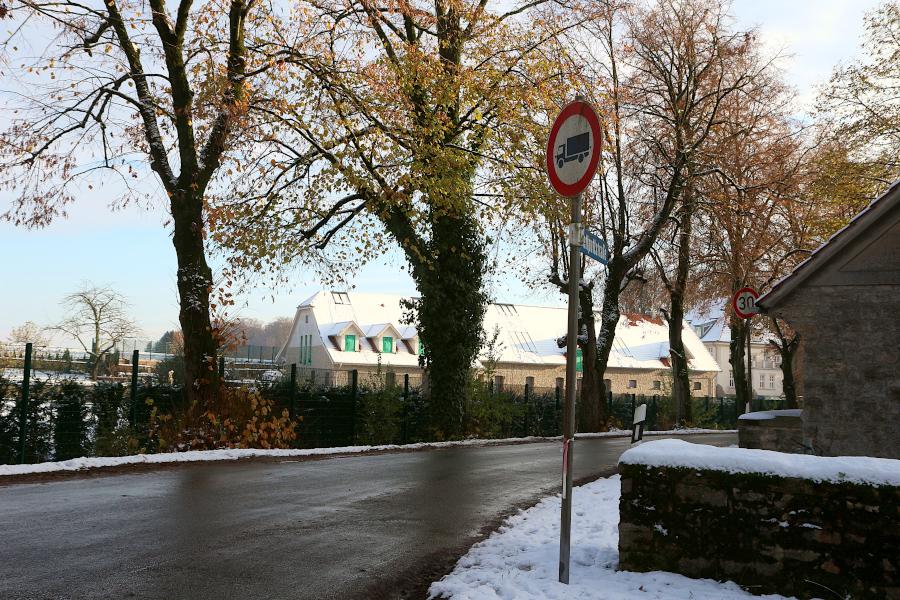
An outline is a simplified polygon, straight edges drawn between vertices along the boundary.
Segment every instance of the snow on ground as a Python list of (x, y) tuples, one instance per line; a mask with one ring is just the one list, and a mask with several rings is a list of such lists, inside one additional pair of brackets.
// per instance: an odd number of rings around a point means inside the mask
[(631, 600), (636, 599), (695, 600), (784, 599), (779, 595), (756, 596), (744, 591), (736, 583), (694, 579), (668, 572), (641, 573), (617, 571), (620, 477), (614, 476), (575, 488), (573, 492), (573, 507), (570, 585), (558, 583), (560, 496), (548, 497), (535, 506), (508, 519), (500, 529), (486, 540), (475, 545), (457, 564), (453, 571), (430, 587), (429, 598), (451, 598), (455, 600)]
[[(401, 445), (355, 446), (303, 449), (230, 449), (152, 454), (144, 454), (116, 457), (83, 457), (65, 461), (18, 465), (0, 465), (0, 477), (18, 475), (70, 471), (137, 464), (157, 464), (187, 462), (236, 460), (244, 458), (265, 457), (283, 458), (398, 450), (413, 450), (461, 446), (482, 446), (515, 443), (540, 442), (559, 440), (561, 438), (532, 437), (497, 439), (473, 439), (444, 442), (418, 443)], [(645, 432), (645, 435), (685, 435), (703, 433), (733, 433), (733, 430), (687, 429), (680, 429), (671, 431)], [(578, 438), (617, 437), (630, 436), (630, 431), (613, 430), (608, 432), (578, 434)]]
[(628, 450), (621, 456), (620, 463), (646, 465), (656, 467), (674, 467), (721, 470), (733, 473), (755, 473), (807, 479), (815, 481), (845, 482), (876, 485), (900, 486), (900, 460), (857, 456), (828, 457), (785, 453), (765, 450), (734, 448), (723, 448), (700, 444), (694, 444), (679, 440), (668, 439), (650, 441)]

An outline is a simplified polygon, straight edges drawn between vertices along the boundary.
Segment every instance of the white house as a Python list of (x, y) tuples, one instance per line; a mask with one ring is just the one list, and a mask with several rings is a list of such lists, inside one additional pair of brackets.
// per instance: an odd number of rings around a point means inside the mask
[[(356, 369), (362, 377), (382, 374), (393, 382), (407, 374), (415, 384), (421, 381), (420, 357), (423, 347), (416, 330), (405, 319), (401, 295), (330, 291), (320, 291), (298, 306), (290, 335), (278, 354), (278, 361), (298, 364), (298, 368), (310, 370), (311, 377), (319, 370), (334, 383), (346, 382), (347, 372)], [(566, 350), (557, 346), (557, 339), (567, 331), (567, 310), (562, 308), (495, 303), (487, 307), (484, 325), (486, 339), (491, 340), (497, 333), (496, 344), (482, 349), (479, 366), (493, 359), (496, 364), (495, 384), (549, 388), (564, 386)], [(668, 327), (661, 319), (625, 314), (619, 324), (605, 377), (614, 393), (666, 394), (670, 381)], [(698, 396), (714, 395), (719, 367), (692, 329), (686, 325), (684, 331), (693, 388)]]
[[(720, 370), (716, 377), (716, 396), (735, 395), (735, 385), (732, 368), (729, 361), (730, 353), (731, 332), (724, 309), (720, 306), (706, 311), (693, 311), (685, 317), (719, 366)], [(767, 397), (779, 397), (783, 395), (783, 379), (780, 354), (768, 344), (766, 337), (754, 336), (751, 342), (753, 388), (755, 395)]]

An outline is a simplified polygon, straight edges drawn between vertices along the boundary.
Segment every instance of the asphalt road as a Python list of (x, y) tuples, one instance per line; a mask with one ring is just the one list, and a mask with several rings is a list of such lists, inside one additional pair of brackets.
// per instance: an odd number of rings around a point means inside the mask
[[(559, 442), (485, 447), (466, 447), (301, 461), (216, 463), (196, 464), (155, 471), (0, 486), (0, 599), (60, 599), (131, 598), (169, 600), (399, 598), (441, 572), (502, 515), (560, 489), (561, 450)], [(575, 457), (576, 480), (608, 474), (629, 444), (626, 438), (578, 440)], [(688, 436), (687, 440), (720, 445), (736, 443), (735, 434)]]

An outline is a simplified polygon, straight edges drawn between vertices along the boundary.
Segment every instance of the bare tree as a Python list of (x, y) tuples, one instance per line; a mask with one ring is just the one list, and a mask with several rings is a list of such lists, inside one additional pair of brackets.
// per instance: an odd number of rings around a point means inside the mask
[(96, 379), (105, 360), (123, 340), (137, 334), (140, 330), (132, 319), (127, 315), (128, 303), (122, 295), (110, 288), (91, 285), (85, 285), (79, 290), (66, 296), (61, 303), (67, 308), (67, 315), (53, 329), (74, 339), (90, 357), (92, 379)]
[(32, 343), (36, 346), (45, 346), (49, 345), (51, 337), (47, 333), (45, 329), (40, 327), (32, 321), (26, 321), (23, 325), (13, 328), (8, 338), (9, 342), (17, 344)]

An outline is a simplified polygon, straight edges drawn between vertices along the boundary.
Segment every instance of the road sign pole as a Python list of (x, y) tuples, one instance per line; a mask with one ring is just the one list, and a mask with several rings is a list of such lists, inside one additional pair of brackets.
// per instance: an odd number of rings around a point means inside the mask
[(582, 194), (571, 198), (571, 224), (569, 239), (570, 248), (568, 323), (567, 346), (566, 395), (564, 415), (563, 448), (563, 473), (559, 565), (559, 582), (569, 584), (571, 526), (572, 491), (575, 427), (575, 408), (577, 389), (577, 374), (576, 370), (579, 302), (578, 292), (581, 275), (581, 214)]

